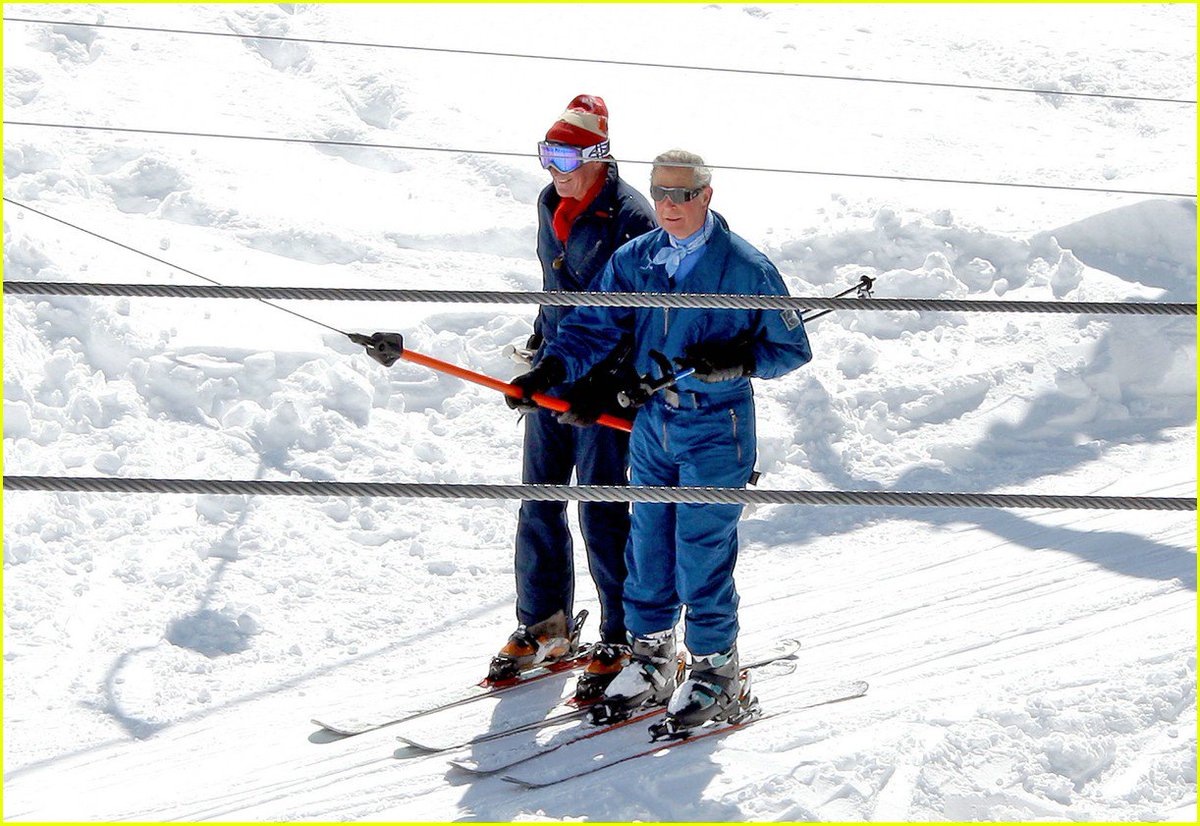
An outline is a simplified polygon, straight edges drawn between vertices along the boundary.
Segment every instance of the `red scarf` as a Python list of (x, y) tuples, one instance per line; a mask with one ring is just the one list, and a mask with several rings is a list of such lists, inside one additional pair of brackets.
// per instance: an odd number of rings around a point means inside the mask
[(553, 220), (553, 228), (555, 235), (561, 243), (566, 243), (571, 227), (574, 222), (597, 197), (607, 181), (607, 174), (600, 176), (590, 189), (586, 193), (582, 199), (562, 198), (554, 213)]

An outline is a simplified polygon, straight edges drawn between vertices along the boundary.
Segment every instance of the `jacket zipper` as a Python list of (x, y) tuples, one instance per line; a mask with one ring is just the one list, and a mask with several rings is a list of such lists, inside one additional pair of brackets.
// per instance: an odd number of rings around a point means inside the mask
[(742, 452), (740, 443), (738, 439), (738, 418), (735, 410), (731, 408), (729, 411), (731, 419), (733, 439), (735, 443), (737, 459), (741, 462), (742, 456)]
[[(668, 337), (669, 329), (669, 307), (664, 308), (664, 346)], [(668, 451), (667, 430), (667, 425), (664, 418), (663, 427), (663, 443), (664, 451)]]
[[(664, 325), (663, 332), (664, 346), (669, 334), (669, 307), (663, 308), (664, 318)], [(668, 451), (667, 423), (664, 417), (663, 424), (663, 447), (664, 451)]]

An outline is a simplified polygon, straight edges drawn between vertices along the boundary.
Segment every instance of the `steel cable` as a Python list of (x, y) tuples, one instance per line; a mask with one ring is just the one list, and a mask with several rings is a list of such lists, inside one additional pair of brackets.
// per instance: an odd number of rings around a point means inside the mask
[(950, 507), (1159, 510), (1186, 511), (1196, 509), (1196, 498), (1116, 496), (862, 491), (759, 490), (704, 487), (592, 486), (297, 481), (23, 476), (4, 476), (3, 483), (7, 490), (22, 491), (300, 496), (383, 497), (455, 499), (494, 499), (544, 501), (836, 505), (883, 507)]
[(989, 312), (1195, 316), (1196, 304), (1169, 302), (1103, 302), (974, 300), (950, 299), (819, 297), (725, 294), (576, 292), (568, 291), (510, 291), (253, 286), (229, 286), (66, 282), (7, 281), (2, 284), (5, 295), (71, 295), (229, 299), (391, 302), (426, 302), (539, 305), (745, 309), (819, 309), (885, 311)]

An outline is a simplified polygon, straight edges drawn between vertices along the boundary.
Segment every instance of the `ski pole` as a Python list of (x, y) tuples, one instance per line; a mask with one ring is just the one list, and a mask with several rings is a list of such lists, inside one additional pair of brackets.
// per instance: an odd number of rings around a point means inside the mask
[[(863, 275), (857, 284), (833, 296), (833, 298), (837, 298), (844, 297), (852, 293), (856, 293), (859, 298), (865, 299), (871, 297), (874, 280), (868, 276)], [(835, 311), (832, 309), (827, 309), (821, 311), (802, 315), (801, 319), (804, 323), (808, 323), (816, 319)]]
[[(350, 332), (348, 336), (352, 342), (364, 346), (371, 357), (385, 366), (391, 366), (398, 358), (481, 385), (515, 398), (525, 398), (523, 391), (519, 387), (429, 356), (404, 348), (402, 336), (397, 333), (376, 333), (370, 336)], [(558, 412), (567, 412), (571, 407), (566, 401), (540, 393), (534, 393), (530, 398), (536, 405)], [(625, 419), (603, 413), (597, 420), (598, 424), (631, 433), (632, 423)]]
[(618, 403), (625, 408), (636, 408), (642, 406), (655, 394), (674, 385), (678, 380), (692, 375), (696, 371), (693, 366), (675, 373), (671, 373), (656, 381), (644, 380), (636, 390), (622, 391), (617, 394)]

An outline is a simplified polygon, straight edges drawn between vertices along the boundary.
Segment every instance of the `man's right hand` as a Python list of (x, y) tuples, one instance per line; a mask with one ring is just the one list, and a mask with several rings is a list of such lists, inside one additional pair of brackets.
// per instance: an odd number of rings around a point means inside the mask
[(585, 378), (575, 383), (562, 394), (562, 398), (570, 405), (569, 409), (557, 415), (559, 422), (577, 427), (588, 427), (594, 425), (598, 419), (608, 408), (613, 406), (616, 398), (616, 390), (601, 381), (589, 380)]
[(526, 411), (534, 409), (538, 406), (530, 399), (534, 394), (541, 393), (566, 380), (566, 371), (563, 362), (555, 356), (546, 356), (532, 370), (513, 379), (509, 382), (523, 391), (521, 397), (506, 395), (505, 400), (510, 409)]

